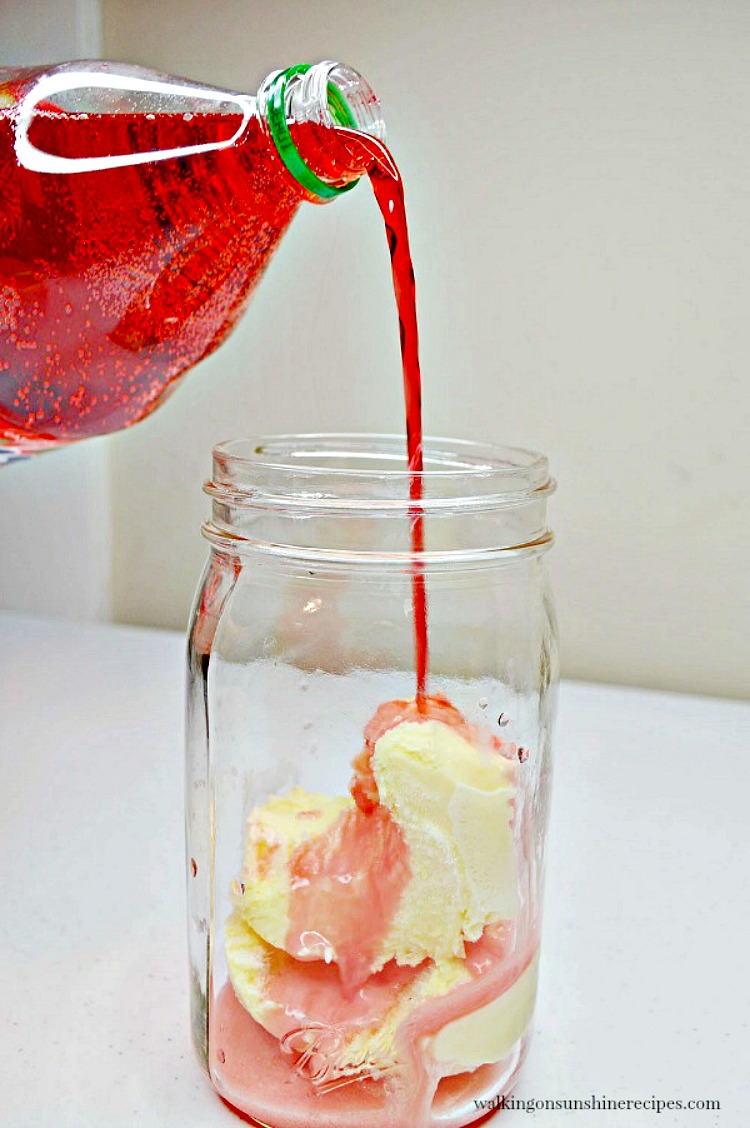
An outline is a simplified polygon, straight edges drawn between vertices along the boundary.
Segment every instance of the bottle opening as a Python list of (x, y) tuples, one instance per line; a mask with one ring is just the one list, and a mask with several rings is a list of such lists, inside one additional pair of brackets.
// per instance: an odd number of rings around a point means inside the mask
[[(303, 63), (272, 74), (263, 85), (259, 94), (259, 103), (277, 150), (288, 171), (315, 199), (322, 201), (333, 199), (355, 186), (365, 168), (353, 166), (350, 151), (335, 141), (336, 127), (364, 132), (382, 140), (386, 137), (379, 101), (365, 80), (353, 69), (338, 63), (327, 61), (311, 66)], [(302, 150), (298, 143), (303, 129), (307, 130)]]

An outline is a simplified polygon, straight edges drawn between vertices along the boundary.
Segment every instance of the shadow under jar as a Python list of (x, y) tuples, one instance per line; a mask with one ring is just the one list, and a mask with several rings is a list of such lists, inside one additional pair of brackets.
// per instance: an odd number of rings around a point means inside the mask
[[(187, 771), (189, 923), (194, 1041), (216, 1090), (235, 1110), (272, 1128), (458, 1128), (486, 1117), (486, 1101), (510, 1091), (527, 1048), (537, 982), (543, 866), (557, 669), (555, 620), (543, 557), (553, 538), (545, 523), (546, 499), (554, 487), (545, 458), (530, 451), (448, 440), (425, 442), (421, 501), (415, 506), (400, 436), (302, 435), (232, 441), (214, 448), (213, 479), (205, 485), (214, 509), (203, 531), (211, 546), (190, 627)], [(424, 695), (415, 693), (415, 593), (426, 592), (430, 668)], [(423, 519), (424, 552), (411, 552), (410, 524)]]

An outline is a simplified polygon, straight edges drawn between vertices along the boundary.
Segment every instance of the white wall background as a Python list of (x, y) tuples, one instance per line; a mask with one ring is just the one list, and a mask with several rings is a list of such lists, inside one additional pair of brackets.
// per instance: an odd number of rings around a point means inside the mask
[[(469, 5), (433, 0), (357, 5), (348, 0), (222, 0), (208, 7), (193, 0), (104, 0), (104, 55), (250, 91), (272, 67), (337, 57), (361, 69), (383, 100), (390, 142), (406, 179), (418, 284), (427, 431), (536, 447), (547, 452), (561, 487), (550, 508), (560, 541), (551, 559), (560, 609), (564, 671), (572, 676), (740, 696), (750, 695), (750, 521), (746, 520), (750, 474), (748, 363), (750, 339), (750, 82), (750, 6), (743, 0), (487, 0)], [(213, 442), (242, 433), (316, 429), (398, 429), (402, 424), (398, 344), (386, 250), (374, 204), (365, 186), (328, 208), (308, 207), (297, 217), (244, 322), (219, 353), (202, 364), (156, 417), (106, 443), (112, 512), (111, 611), (116, 620), (182, 627), (206, 550), (197, 531), (209, 504), (201, 493)], [(18, 553), (5, 564), (5, 606), (28, 599)], [(0, 505), (7, 489), (15, 508), (35, 467), (11, 467), (0, 474)], [(51, 456), (43, 472), (64, 478), (77, 452)], [(40, 607), (72, 612), (53, 582)], [(36, 512), (39, 545), (51, 537), (48, 509)], [(86, 523), (96, 502), (89, 498), (67, 524)]]

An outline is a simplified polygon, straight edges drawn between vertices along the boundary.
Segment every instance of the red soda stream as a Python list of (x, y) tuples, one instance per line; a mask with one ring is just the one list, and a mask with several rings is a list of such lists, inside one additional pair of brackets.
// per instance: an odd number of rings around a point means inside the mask
[[(334, 138), (322, 136), (318, 127), (309, 124), (301, 127), (297, 143), (304, 153), (308, 165), (317, 165), (334, 178), (347, 170), (347, 158), (358, 175), (366, 170), (385, 224), (399, 324), (406, 420), (407, 462), (410, 481), (410, 539), (412, 555), (412, 609), (415, 646), (416, 703), (421, 714), (428, 712), (427, 688), (428, 662), (427, 607), (424, 567), (421, 559), (424, 547), (422, 419), (421, 412), (421, 375), (420, 371), (414, 273), (409, 244), (403, 181), (391, 153), (379, 139), (365, 133), (344, 128), (337, 129)], [(343, 142), (345, 153), (336, 150), (339, 142)]]
[(421, 558), (424, 548), (424, 520), (421, 502), (423, 494), (423, 467), (420, 364), (419, 360), (414, 271), (410, 252), (404, 198), (403, 181), (388, 148), (374, 138), (360, 135), (352, 138), (354, 150), (369, 154), (372, 160), (368, 172), (375, 196), (384, 219), (391, 259), (394, 290), (399, 319), (406, 418), (407, 454), (410, 479), (410, 533), (412, 556), (412, 608), (415, 643), (416, 699), (420, 712), (424, 711), (427, 688), (428, 662), (427, 607), (424, 570)]

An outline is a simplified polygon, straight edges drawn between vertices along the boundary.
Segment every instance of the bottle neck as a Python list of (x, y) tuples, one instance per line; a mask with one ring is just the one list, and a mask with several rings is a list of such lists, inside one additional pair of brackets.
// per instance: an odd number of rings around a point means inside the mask
[(335, 62), (325, 61), (312, 66), (302, 64), (272, 73), (262, 84), (258, 94), (258, 111), (287, 169), (314, 202), (325, 202), (353, 188), (367, 167), (355, 156), (338, 131), (342, 129), (356, 130), (384, 140), (385, 129), (378, 100), (365, 80), (353, 69)]

